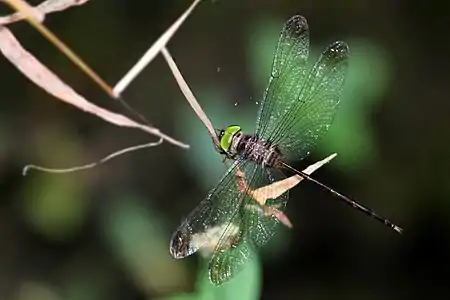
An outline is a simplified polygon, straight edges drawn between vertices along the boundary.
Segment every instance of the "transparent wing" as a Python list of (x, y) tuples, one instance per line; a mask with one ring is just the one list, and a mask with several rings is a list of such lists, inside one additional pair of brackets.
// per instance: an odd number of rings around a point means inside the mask
[[(254, 191), (261, 187), (267, 186), (274, 182), (286, 178), (279, 170), (273, 169), (265, 169), (256, 164), (251, 164), (251, 169), (245, 174), (253, 174), (253, 177), (246, 177), (247, 188), (244, 197), (230, 223), (223, 233), (217, 245), (209, 265), (209, 276), (212, 283), (219, 285), (229, 280), (244, 268), (245, 264), (251, 259), (255, 250), (265, 244), (275, 234), (276, 226), (279, 222), (276, 212), (282, 211), (285, 207), (288, 199), (288, 193), (283, 194), (275, 199), (267, 199), (264, 206), (259, 204), (251, 194)], [(266, 189), (267, 195), (260, 195), (259, 199), (266, 199), (271, 193), (270, 189)]]
[(244, 169), (249, 177), (253, 177), (254, 170), (247, 167), (251, 163), (247, 161), (237, 160), (228, 170), (219, 183), (208, 195), (188, 216), (172, 235), (170, 245), (170, 251), (173, 257), (178, 258), (183, 258), (192, 254), (202, 247), (207, 247), (218, 234), (222, 235), (220, 228), (226, 228), (233, 218), (243, 199), (244, 193), (238, 189), (236, 173), (237, 169)]
[(278, 41), (274, 57), (271, 74), (268, 85), (263, 96), (263, 100), (261, 106), (258, 116), (256, 131), (257, 135), (263, 138), (265, 133), (268, 137), (274, 131), (281, 118), (297, 99), (300, 88), (303, 86), (306, 75), (306, 65), (308, 57), (309, 45), (309, 34), (307, 21), (304, 17), (296, 15), (292, 17), (285, 23)]
[(348, 45), (344, 42), (338, 41), (328, 46), (323, 53), (309, 74), (304, 84), (298, 87), (296, 100), (276, 123), (276, 129), (269, 132), (264, 132), (264, 137), (277, 145), (288, 160), (298, 160), (303, 158), (308, 155), (318, 139), (324, 135), (333, 121), (336, 114), (347, 71), (349, 52)]

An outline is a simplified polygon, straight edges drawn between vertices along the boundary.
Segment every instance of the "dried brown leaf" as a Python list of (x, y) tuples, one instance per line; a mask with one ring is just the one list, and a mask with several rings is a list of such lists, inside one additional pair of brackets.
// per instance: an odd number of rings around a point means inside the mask
[(184, 96), (204, 125), (212, 138), (213, 142), (216, 147), (220, 147), (218, 138), (213, 126), (211, 122), (205, 113), (196, 99), (193, 93), (184, 79), (181, 73), (172, 57), (166, 47), (161, 50), (161, 51), (179, 86)]
[(32, 54), (25, 50), (14, 36), (6, 27), (0, 26), (0, 50), (7, 59), (14, 65), (27, 77), (33, 82), (50, 94), (67, 103), (75, 106), (80, 109), (97, 116), (111, 123), (122, 127), (137, 128), (161, 138), (168, 142), (183, 148), (188, 148), (189, 146), (161, 132), (159, 129), (138, 123), (122, 115), (108, 111), (88, 101), (77, 93), (60, 79), (52, 72), (35, 58)]
[[(90, 0), (48, 0), (43, 2), (34, 8), (34, 17), (41, 22), (43, 22), (46, 14), (57, 12), (67, 9), (74, 6), (78, 6), (84, 4)], [(15, 22), (20, 21), (25, 19), (26, 17), (23, 12), (19, 12), (6, 16), (0, 18), (0, 25), (4, 25)], [(23, 0), (5, 0), (12, 5), (17, 6), (19, 2), (22, 2), (22, 6), (26, 4)]]
[[(283, 180), (278, 181), (266, 186), (259, 188), (255, 190), (251, 193), (252, 197), (261, 205), (264, 205), (267, 199), (275, 199), (277, 198), (290, 189), (294, 187), (304, 179), (304, 178), (298, 175), (294, 175), (290, 177)], [(303, 173), (310, 175), (315, 171), (324, 165), (328, 163), (338, 155), (335, 153), (320, 161), (319, 161), (303, 170)]]
[(141, 71), (146, 67), (165, 46), (183, 23), (192, 12), (197, 5), (202, 1), (200, 0), (194, 0), (188, 9), (166, 30), (146, 52), (133, 67), (129, 70), (125, 76), (124, 75), (115, 86), (113, 90), (113, 94), (117, 97), (121, 96), (120, 95)]
[[(303, 180), (303, 177), (296, 175), (290, 177), (273, 183), (259, 188), (255, 190), (247, 189), (247, 185), (242, 171), (238, 170), (237, 175), (240, 179), (238, 182), (238, 188), (242, 191), (247, 190), (247, 194), (251, 196), (258, 204), (262, 209), (264, 214), (270, 216), (270, 215), (275, 217), (288, 228), (292, 228), (293, 226), (291, 222), (287, 216), (275, 206), (269, 206), (265, 205), (268, 199), (275, 199), (294, 187)], [(303, 172), (309, 175), (311, 174), (325, 164), (331, 161), (337, 154), (335, 153), (320, 161), (319, 161), (303, 170)]]
[[(31, 25), (64, 54), (89, 77), (101, 88), (109, 95), (114, 98), (112, 88), (92, 69), (74, 52), (52, 32), (46, 27), (42, 24), (41, 20), (35, 17), (36, 13), (40, 13), (36, 9), (32, 7), (26, 2), (22, 0), (6, 0), (6, 2), (20, 13), (26, 20)], [(124, 106), (128, 106), (120, 99), (117, 100), (123, 102)], [(59, 8), (65, 7), (64, 5), (60, 5)], [(64, 8), (70, 7), (69, 5)]]

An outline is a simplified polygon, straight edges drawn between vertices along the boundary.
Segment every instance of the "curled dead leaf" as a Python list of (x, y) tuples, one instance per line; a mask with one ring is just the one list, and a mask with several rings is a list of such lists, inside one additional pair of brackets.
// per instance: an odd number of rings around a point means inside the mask
[(75, 92), (71, 87), (66, 84), (45, 66), (41, 63), (29, 52), (25, 50), (11, 32), (5, 26), (0, 26), (0, 50), (5, 57), (20, 71), (29, 79), (38, 86), (57, 98), (82, 110), (101, 118), (106, 121), (118, 126), (139, 129), (159, 137), (168, 142), (183, 148), (188, 148), (189, 146), (163, 133), (157, 128), (138, 123), (120, 114), (114, 113), (98, 106), (88, 101), (83, 97)]

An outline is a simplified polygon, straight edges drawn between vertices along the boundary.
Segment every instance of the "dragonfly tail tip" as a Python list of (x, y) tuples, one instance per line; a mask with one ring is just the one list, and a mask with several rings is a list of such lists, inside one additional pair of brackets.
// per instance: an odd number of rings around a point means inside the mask
[(394, 225), (393, 229), (397, 232), (401, 234), (403, 233), (403, 229), (395, 225)]

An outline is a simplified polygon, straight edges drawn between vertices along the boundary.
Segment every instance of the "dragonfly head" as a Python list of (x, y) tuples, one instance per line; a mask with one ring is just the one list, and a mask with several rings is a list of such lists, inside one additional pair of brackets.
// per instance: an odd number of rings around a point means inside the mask
[(225, 152), (226, 153), (230, 153), (232, 147), (234, 137), (239, 134), (240, 134), (242, 130), (240, 126), (236, 125), (232, 125), (230, 126), (229, 126), (225, 129), (220, 130), (218, 136), (220, 143), (220, 150)]

